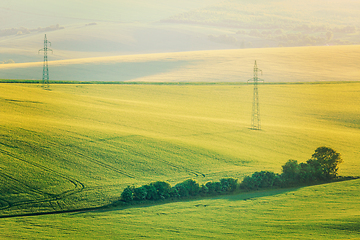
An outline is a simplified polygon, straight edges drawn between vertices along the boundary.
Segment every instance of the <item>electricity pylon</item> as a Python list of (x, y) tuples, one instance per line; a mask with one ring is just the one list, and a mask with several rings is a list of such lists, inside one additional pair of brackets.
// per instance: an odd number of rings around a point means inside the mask
[(49, 89), (49, 77), (48, 62), (47, 51), (49, 51), (53, 52), (51, 48), (50, 50), (48, 47), (48, 43), (49, 43), (51, 47), (51, 42), (47, 40), (46, 34), (45, 33), (44, 42), (44, 48), (39, 50), (38, 52), (43, 51), (44, 53), (43, 73), (42, 79), (43, 87), (43, 88), (48, 89)]
[(252, 114), (251, 123), (251, 129), (256, 130), (261, 130), (260, 112), (259, 105), (258, 82), (264, 82), (264, 80), (258, 78), (258, 72), (260, 71), (262, 76), (262, 70), (260, 70), (257, 66), (256, 60), (255, 59), (254, 70), (254, 74), (253, 78), (248, 80), (248, 82), (253, 82), (254, 87), (253, 96)]

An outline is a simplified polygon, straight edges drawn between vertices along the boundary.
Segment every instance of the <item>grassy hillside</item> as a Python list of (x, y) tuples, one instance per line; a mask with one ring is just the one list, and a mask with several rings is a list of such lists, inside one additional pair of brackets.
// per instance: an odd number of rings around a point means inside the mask
[(306, 161), (317, 147), (325, 145), (333, 148), (342, 154), (344, 161), (339, 172), (343, 175), (359, 175), (359, 165), (360, 123), (357, 117), (360, 110), (358, 104), (360, 83), (334, 83), (330, 84), (272, 84), (259, 86), (263, 131), (249, 130), (251, 111), (252, 85), (51, 85), (51, 91), (47, 91), (35, 84), (1, 84), (2, 89), (0, 99), (2, 107), (0, 135), (1, 173), (1, 215), (71, 209), (98, 206), (112, 202), (118, 198), (123, 188), (130, 184), (140, 185), (157, 180), (164, 180), (175, 183), (191, 177), (202, 183), (224, 177), (242, 177), (255, 171), (266, 170), (278, 172), (288, 159)]
[(72, 213), (30, 217), (21, 217), (9, 219), (2, 219), (0, 237), (7, 239), (17, 239), (21, 238), (32, 239), (270, 239), (358, 239), (360, 233), (359, 210), (359, 196), (360, 180), (343, 182), (303, 188), (250, 193), (241, 195), (226, 196), (210, 199), (173, 203), (148, 207), (140, 207), (121, 210), (98, 211), (83, 213)]
[[(345, 81), (359, 81), (360, 45), (351, 45), (349, 46), (337, 46), (255, 49), (240, 49), (209, 51), (201, 51), (170, 53), (146, 54), (105, 57), (98, 57), (49, 61), (50, 80), (67, 80), (88, 81), (92, 80), (103, 81), (136, 81), (159, 82), (245, 82), (252, 77), (254, 60), (258, 61), (259, 68), (263, 70), (263, 79), (268, 82)], [(39, 62), (6, 64), (0, 64), (0, 79), (10, 79), (14, 78), (27, 79), (41, 79), (42, 73), (41, 57)]]

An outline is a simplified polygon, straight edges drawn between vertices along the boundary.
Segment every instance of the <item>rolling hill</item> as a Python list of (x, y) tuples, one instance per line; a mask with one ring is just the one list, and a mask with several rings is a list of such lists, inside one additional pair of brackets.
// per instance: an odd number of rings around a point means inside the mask
[[(283, 164), (290, 159), (306, 162), (318, 146), (328, 146), (341, 153), (344, 163), (340, 165), (340, 175), (359, 176), (360, 114), (360, 78), (359, 3), (352, 0), (325, 0), (313, 1), (273, 0), (269, 1), (221, 0), (176, 1), (172, 0), (133, 1), (37, 0), (33, 1), (19, 0), (0, 3), (0, 235), (1, 239), (280, 239), (359, 239), (359, 180), (287, 189), (277, 189), (154, 205), (95, 209), (118, 201), (122, 190), (129, 185), (138, 186), (161, 180), (174, 184), (190, 178), (202, 183), (228, 177), (240, 179), (256, 171), (280, 172)], [(250, 130), (253, 86), (245, 83), (252, 77), (255, 59), (262, 72), (265, 83), (259, 86), (262, 131)], [(51, 82), (49, 90), (37, 83), (19, 83), (41, 79), (43, 56), (37, 52), (43, 45), (44, 33), (52, 43), (53, 54), (49, 54), (50, 80), (73, 82)]]
[[(108, 0), (88, 2), (83, 0), (63, 1), (50, 0), (46, 1), (36, 0), (32, 2), (24, 0), (2, 1), (0, 5), (0, 63), (11, 61), (18, 63), (42, 61), (42, 56), (37, 54), (42, 45), (45, 33), (52, 43), (53, 55), (49, 56), (51, 60), (62, 60), (95, 57), (158, 53), (199, 51), (212, 50), (281, 47), (359, 45), (360, 24), (358, 19), (360, 4), (352, 0), (344, 0), (340, 3), (335, 0), (302, 1), (286, 0), (259, 1), (251, 2), (243, 0), (220, 0), (174, 1), (154, 0), (120, 1)], [(80, 73), (66, 77), (74, 80), (83, 80)], [(27, 74), (12, 75), (12, 78), (21, 79)], [(29, 77), (37, 79), (42, 76), (27, 73)], [(60, 76), (55, 74), (53, 79), (58, 80)], [(102, 80), (100, 76), (96, 76), (98, 80)], [(106, 78), (112, 80), (116, 76)]]
[(36, 84), (3, 84), (0, 100), (2, 105), (1, 130), (1, 193), (1, 215), (21, 213), (62, 210), (98, 206), (110, 203), (118, 198), (123, 188), (131, 184), (139, 185), (158, 180), (164, 180), (175, 183), (191, 177), (201, 182), (227, 177), (240, 178), (255, 171), (266, 170), (278, 172), (288, 159), (306, 161), (317, 147), (324, 145), (332, 147), (342, 154), (345, 162), (341, 167), (341, 175), (359, 175), (358, 167), (359, 123), (357, 116), (360, 110), (357, 104), (360, 83), (304, 84), (272, 84), (260, 86), (260, 95), (263, 131), (253, 131), (249, 129), (252, 97), (252, 85), (219, 85), (167, 85), (59, 84), (51, 85), (51, 91), (47, 91)]
[[(360, 83), (333, 83), (265, 84), (259, 87), (262, 124), (262, 131), (249, 130), (253, 86), (241, 84), (50, 84), (50, 92), (37, 84), (1, 84), (0, 153), (1, 157), (0, 174), (1, 187), (0, 216), (70, 210), (102, 206), (117, 201), (123, 188), (129, 185), (137, 186), (159, 180), (167, 181), (173, 184), (191, 178), (203, 183), (225, 177), (241, 178), (256, 171), (267, 170), (280, 172), (281, 166), (289, 159), (296, 159), (301, 162), (306, 161), (317, 147), (326, 145), (341, 153), (344, 161), (340, 168), (340, 175), (359, 175), (359, 146), (360, 123), (358, 118)], [(337, 238), (354, 238), (358, 233), (359, 220), (358, 204), (359, 180), (294, 189), (284, 189), (155, 206), (92, 212), (2, 219), (0, 237), (12, 239), (21, 238), (48, 238), (65, 239), (75, 237), (79, 239), (112, 238), (223, 238), (236, 239), (240, 236), (259, 239), (271, 236), (285, 239), (290, 237), (307, 238), (313, 236), (318, 239)]]
[[(258, 60), (258, 65), (263, 71), (265, 82), (308, 82), (331, 81), (359, 81), (360, 45), (343, 46), (304, 47), (286, 48), (240, 49), (183, 52), (171, 53), (143, 54), (121, 56), (97, 57), (49, 61), (50, 80), (84, 81), (131, 81), (154, 82), (245, 82), (252, 77), (252, 72), (254, 60)], [(17, 63), (0, 64), (0, 79), (40, 79), (42, 75), (42, 62)]]
[(302, 188), (251, 193), (185, 202), (180, 202), (154, 206), (140, 207), (125, 209), (116, 209), (76, 213), (69, 213), (30, 217), (20, 217), (9, 219), (2, 219), (2, 229), (0, 237), (8, 239), (28, 238), (49, 239), (170, 239), (265, 239), (273, 238), (280, 239), (358, 239), (359, 233), (359, 188), (360, 180), (350, 181)]

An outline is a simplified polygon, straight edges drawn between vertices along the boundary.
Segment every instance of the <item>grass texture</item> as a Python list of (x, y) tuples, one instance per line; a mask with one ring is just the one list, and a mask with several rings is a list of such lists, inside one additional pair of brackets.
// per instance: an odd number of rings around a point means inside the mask
[[(0, 123), (0, 193), (0, 212), (1, 216), (94, 207), (108, 204), (118, 199), (124, 187), (133, 184), (137, 186), (160, 180), (176, 183), (192, 177), (200, 183), (225, 177), (241, 178), (256, 171), (266, 170), (280, 172), (283, 164), (290, 159), (306, 161), (318, 146), (328, 146), (341, 153), (344, 162), (340, 167), (340, 175), (360, 175), (358, 147), (360, 143), (359, 99), (360, 83), (288, 84), (272, 84), (259, 86), (262, 131), (250, 130), (252, 95), (252, 85), (108, 85), (58, 84), (50, 86), (50, 92), (35, 84), (10, 84), (2, 83), (0, 97), (2, 109)], [(358, 200), (359, 180), (304, 188), (254, 193), (247, 195), (224, 197), (117, 211), (1, 219), (3, 230), (0, 236), (6, 238), (14, 238), (31, 236), (65, 238), (95, 238), (99, 237), (154, 238), (236, 238), (240, 236), (255, 238), (268, 236), (309, 238), (310, 232), (320, 238), (351, 238), (356, 236), (359, 223)]]

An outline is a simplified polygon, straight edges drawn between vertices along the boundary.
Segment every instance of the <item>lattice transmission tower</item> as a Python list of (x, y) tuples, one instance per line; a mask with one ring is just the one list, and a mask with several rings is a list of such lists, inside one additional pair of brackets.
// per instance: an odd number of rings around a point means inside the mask
[(49, 89), (49, 76), (48, 61), (47, 52), (49, 51), (53, 52), (52, 49), (48, 48), (48, 45), (49, 43), (51, 47), (51, 42), (47, 40), (46, 34), (45, 33), (44, 42), (44, 48), (40, 49), (39, 52), (39, 54), (41, 50), (42, 51), (44, 52), (44, 56), (43, 71), (42, 82), (43, 86), (45, 89)]
[(248, 80), (248, 82), (253, 82), (254, 87), (253, 94), (252, 116), (251, 119), (251, 129), (256, 130), (261, 130), (260, 112), (259, 105), (258, 83), (259, 82), (263, 82), (265, 81), (259, 78), (258, 77), (260, 71), (262, 76), (262, 70), (261, 70), (257, 67), (257, 63), (255, 59), (254, 70), (254, 74), (253, 78)]

